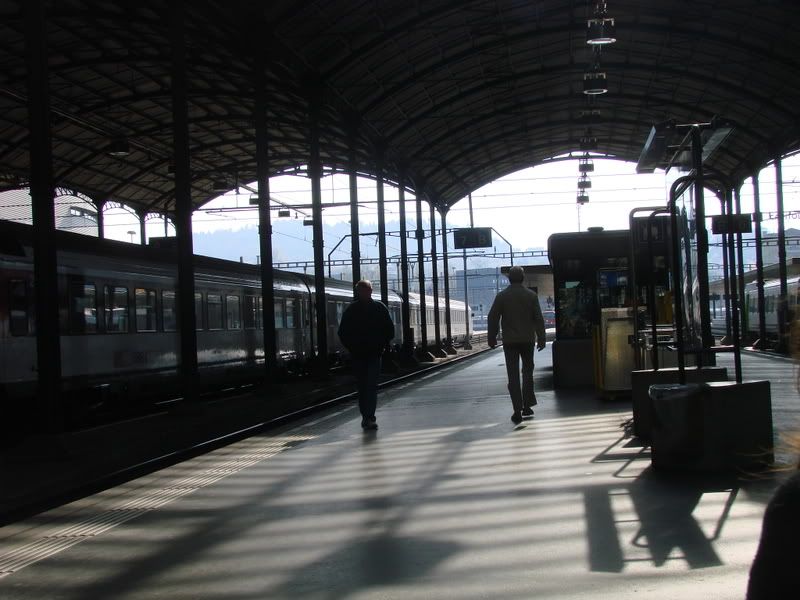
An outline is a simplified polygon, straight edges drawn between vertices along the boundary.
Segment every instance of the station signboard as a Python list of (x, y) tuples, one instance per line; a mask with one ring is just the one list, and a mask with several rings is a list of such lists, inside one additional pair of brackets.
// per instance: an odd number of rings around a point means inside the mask
[(489, 227), (480, 227), (478, 228), (462, 228), (454, 230), (454, 249), (480, 248), (492, 247), (492, 229)]
[(748, 213), (744, 214), (718, 215), (712, 216), (712, 233), (717, 235), (721, 234), (740, 233), (752, 233), (752, 215)]

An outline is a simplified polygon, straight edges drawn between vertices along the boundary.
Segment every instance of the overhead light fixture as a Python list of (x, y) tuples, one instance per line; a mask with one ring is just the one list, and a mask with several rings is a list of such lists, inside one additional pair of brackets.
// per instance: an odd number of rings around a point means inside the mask
[(598, 147), (598, 142), (597, 138), (589, 134), (580, 139), (580, 149), (584, 151), (596, 150)]
[(594, 165), (592, 160), (587, 157), (584, 157), (579, 159), (578, 169), (580, 173), (588, 173), (594, 171)]
[(598, 109), (584, 109), (578, 112), (578, 116), (576, 120), (581, 123), (588, 124), (595, 124), (600, 120), (601, 116), (601, 111)]
[(587, 21), (587, 32), (586, 43), (593, 46), (599, 46), (611, 44), (616, 42), (615, 22), (613, 18), (606, 18), (604, 17), (591, 19)]
[(587, 95), (600, 95), (608, 92), (607, 77), (606, 72), (594, 71), (584, 73), (583, 88), (583, 93)]
[(579, 190), (583, 190), (591, 188), (591, 182), (586, 175), (583, 175), (578, 181), (578, 186)]
[(655, 169), (664, 165), (664, 156), (675, 131), (676, 125), (674, 121), (670, 119), (656, 124), (652, 126), (639, 157), (636, 169), (637, 173), (653, 173)]
[(130, 155), (130, 146), (126, 137), (117, 137), (112, 139), (109, 145), (107, 152), (110, 156), (117, 157), (122, 157)]
[(576, 198), (577, 203), (581, 205), (587, 203), (589, 200), (589, 196), (583, 192), (579, 192)]
[(218, 192), (224, 192), (228, 191), (228, 186), (227, 181), (223, 178), (217, 178), (212, 181), (212, 190)]
[(734, 128), (733, 122), (715, 115), (711, 120), (709, 129), (703, 131), (702, 140), (703, 145), (702, 152), (702, 160), (706, 161), (725, 140), (732, 132)]

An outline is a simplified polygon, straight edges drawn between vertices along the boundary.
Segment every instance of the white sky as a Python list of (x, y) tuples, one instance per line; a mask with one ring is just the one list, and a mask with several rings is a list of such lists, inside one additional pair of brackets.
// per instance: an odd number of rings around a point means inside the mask
[[(665, 206), (670, 181), (678, 173), (635, 174), (635, 164), (594, 158), (595, 171), (590, 176), (589, 202), (579, 208), (577, 202), (578, 160), (562, 161), (520, 171), (476, 190), (472, 195), (474, 222), (475, 227), (492, 227), (516, 249), (546, 247), (547, 238), (551, 233), (584, 230), (590, 226), (601, 226), (607, 229), (627, 229), (630, 210), (638, 206)], [(232, 191), (209, 203), (203, 209), (240, 207), (245, 210), (208, 213), (199, 209), (194, 216), (194, 232), (205, 232), (254, 226), (258, 220), (257, 211), (248, 209), (250, 192), (243, 189), (241, 195)], [(311, 198), (311, 180), (303, 177), (281, 176), (270, 179), (271, 196), (289, 205), (308, 205)], [(787, 211), (800, 211), (800, 156), (783, 160), (784, 206)], [(376, 230), (377, 224), (375, 181), (359, 179), (360, 225), (362, 231)], [(135, 219), (121, 209), (106, 213), (107, 237), (129, 241), (133, 238), (138, 242), (138, 226)], [(322, 182), (323, 203), (349, 201), (349, 183), (346, 174), (325, 177)], [(775, 169), (770, 165), (760, 175), (762, 212), (774, 211), (776, 206)], [(468, 202), (465, 198), (452, 207), (447, 217), (448, 227), (469, 227)], [(398, 220), (398, 211), (396, 187), (384, 186), (387, 221)], [(349, 205), (324, 209), (323, 219), (326, 224), (349, 221)], [(749, 181), (742, 187), (742, 211), (752, 212), (752, 186)], [(163, 236), (163, 220), (152, 218), (147, 225), (148, 236)], [(407, 193), (407, 217), (411, 226), (415, 226), (415, 202)], [(709, 193), (706, 198), (707, 213), (718, 213), (718, 202)], [(280, 232), (284, 221), (273, 212), (273, 231)], [(786, 222), (787, 227), (800, 227), (797, 215), (790, 215)], [(423, 201), (423, 222), (428, 228), (429, 208)], [(776, 222), (767, 220), (765, 229), (776, 230)], [(494, 239), (498, 250), (506, 250), (501, 239)]]

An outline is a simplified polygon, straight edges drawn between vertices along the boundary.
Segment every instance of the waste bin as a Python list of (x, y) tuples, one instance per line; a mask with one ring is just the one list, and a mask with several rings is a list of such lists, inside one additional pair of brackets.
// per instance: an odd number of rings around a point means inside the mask
[(652, 465), (657, 468), (689, 468), (699, 465), (702, 461), (704, 453), (704, 409), (703, 404), (708, 395), (708, 386), (702, 383), (694, 384), (655, 384), (650, 386), (649, 391), (653, 411), (651, 437)]
[(650, 386), (649, 394), (652, 402), (653, 418), (651, 437), (652, 463), (654, 467), (702, 471), (750, 471), (762, 469), (773, 462), (773, 442), (772, 413), (769, 381), (758, 380), (742, 382), (713, 381), (706, 383), (676, 384), (655, 384)]

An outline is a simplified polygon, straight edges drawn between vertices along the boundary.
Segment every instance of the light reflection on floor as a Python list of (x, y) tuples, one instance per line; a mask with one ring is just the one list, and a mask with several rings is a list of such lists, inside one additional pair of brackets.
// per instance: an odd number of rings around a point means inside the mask
[(425, 385), (441, 389), (447, 376), (393, 392), (383, 403), (378, 434), (362, 434), (354, 410), (340, 411), (336, 421), (297, 426), (239, 443), (31, 520), (0, 539), (0, 562), (42, 541), (61, 539), (92, 518), (128, 507), (144, 507), (136, 516), (77, 541), (67, 549), (42, 556), (0, 579), (0, 596), (4, 598), (46, 598), (48, 590), (58, 589), (60, 598), (446, 598), (642, 598), (741, 598), (760, 529), (763, 501), (748, 494), (735, 480), (666, 480), (651, 470), (648, 451), (625, 436), (622, 425), (631, 415), (621, 408), (564, 416), (547, 390), (541, 391), (537, 417), (517, 429), (508, 420), (507, 399), (501, 395), (502, 375), (495, 358), (476, 363), (469, 373), (497, 402), (441, 397), (420, 407), (432, 395)]

